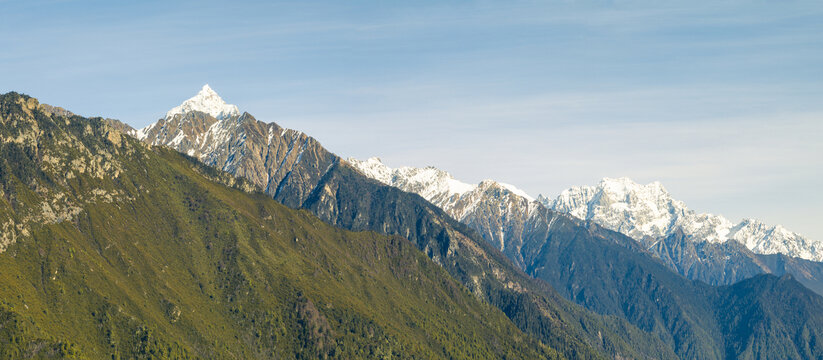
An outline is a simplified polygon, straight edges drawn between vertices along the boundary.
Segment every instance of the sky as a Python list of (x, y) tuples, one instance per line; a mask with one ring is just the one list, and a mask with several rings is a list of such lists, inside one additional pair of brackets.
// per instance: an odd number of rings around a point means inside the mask
[(671, 194), (696, 211), (721, 214), (734, 221), (749, 217), (784, 226), (811, 238), (823, 240), (823, 27), (823, 1), (372, 1), (217, 2), (205, 1), (0, 1), (0, 92), (18, 91), (83, 115), (115, 118), (139, 128), (157, 120), (208, 82), (223, 98), (264, 121), (304, 131), (341, 157), (379, 157), (389, 166), (437, 166), (472, 184), (488, 178), (516, 185), (531, 195), (553, 196), (569, 186), (595, 184), (603, 177), (629, 177), (641, 183), (661, 181)]

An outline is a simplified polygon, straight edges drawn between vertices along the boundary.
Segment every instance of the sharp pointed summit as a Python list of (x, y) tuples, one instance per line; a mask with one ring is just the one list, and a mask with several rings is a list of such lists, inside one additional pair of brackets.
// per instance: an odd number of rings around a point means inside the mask
[(207, 83), (201, 89), (195, 96), (185, 101), (179, 106), (173, 108), (167, 112), (165, 118), (168, 119), (178, 114), (184, 114), (193, 111), (199, 111), (210, 115), (220, 120), (241, 114), (238, 107), (234, 105), (226, 103)]

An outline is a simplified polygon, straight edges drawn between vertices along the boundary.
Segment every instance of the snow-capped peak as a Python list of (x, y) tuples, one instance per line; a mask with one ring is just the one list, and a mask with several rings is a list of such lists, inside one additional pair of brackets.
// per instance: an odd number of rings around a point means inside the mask
[(220, 120), (240, 114), (238, 107), (227, 103), (206, 83), (202, 88), (195, 96), (185, 101), (180, 105), (169, 110), (166, 114), (166, 120), (178, 114), (184, 114), (193, 111), (197, 111), (206, 113)]
[(756, 253), (765, 254), (781, 253), (792, 256), (819, 261), (823, 260), (823, 243), (812, 241), (781, 226), (769, 226), (757, 220), (746, 219), (736, 224), (722, 216), (710, 214), (699, 214), (690, 209), (681, 201), (674, 199), (658, 181), (645, 185), (638, 184), (627, 178), (604, 178), (595, 186), (583, 186), (573, 187), (563, 191), (549, 206), (555, 210), (566, 213), (579, 218), (592, 221), (600, 225), (638, 239), (646, 237), (657, 238), (664, 237), (679, 229), (696, 241), (721, 242), (736, 240)]
[(560, 193), (550, 206), (556, 211), (568, 213), (581, 219), (592, 220), (608, 228), (619, 231), (636, 238), (647, 236), (657, 237), (664, 236), (676, 222), (677, 217), (687, 211), (684, 204), (673, 199), (663, 186), (658, 182), (642, 185), (635, 182), (628, 178), (605, 178), (600, 181), (597, 186), (580, 186), (567, 189)]

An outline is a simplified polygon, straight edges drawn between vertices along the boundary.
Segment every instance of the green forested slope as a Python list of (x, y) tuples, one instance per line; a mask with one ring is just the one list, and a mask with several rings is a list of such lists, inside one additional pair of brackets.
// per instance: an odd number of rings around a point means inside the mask
[[(328, 224), (355, 231), (372, 231), (407, 238), (476, 296), (503, 311), (518, 328), (557, 350), (568, 358), (593, 359), (620, 357), (657, 359), (674, 357), (673, 350), (659, 339), (616, 317), (606, 317), (588, 312), (565, 299), (544, 282), (532, 279), (511, 263), (498, 249), (487, 243), (475, 232), (421, 197), (371, 180), (306, 134), (259, 121), (248, 113), (220, 120), (202, 112), (194, 111), (161, 120), (150, 126), (144, 141), (164, 145), (197, 157), (207, 164), (227, 171), (250, 182), (286, 206), (307, 209)], [(108, 120), (112, 125), (135, 134), (134, 130), (114, 120)]]
[(564, 296), (598, 313), (619, 316), (659, 338), (682, 359), (823, 359), (823, 298), (802, 285), (789, 275), (779, 278), (773, 275), (760, 275), (730, 286), (714, 287), (699, 281), (691, 281), (672, 271), (659, 260), (647, 254), (638, 242), (624, 235), (546, 209), (545, 223), (532, 225), (521, 252), (528, 273), (551, 284)]
[(477, 299), (404, 238), (381, 236), (371, 232), (350, 232), (331, 227), (309, 213), (286, 208), (265, 195), (245, 192), (251, 188), (167, 149), (146, 147), (94, 119), (54, 117), (41, 111), (35, 99), (12, 93), (0, 96), (0, 227), (0, 358), (78, 357), (83, 358), (508, 358), (554, 358), (557, 353), (518, 330), (501, 311)]
[(747, 359), (823, 359), (823, 298), (802, 285), (790, 275), (785, 275), (779, 278), (773, 275), (760, 275), (732, 285), (719, 288), (716, 307), (716, 313), (725, 335), (725, 353), (728, 358)]

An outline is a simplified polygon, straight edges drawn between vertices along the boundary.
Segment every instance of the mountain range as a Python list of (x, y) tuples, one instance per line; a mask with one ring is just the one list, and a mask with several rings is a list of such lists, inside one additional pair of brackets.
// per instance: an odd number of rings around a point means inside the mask
[(821, 257), (821, 243), (809, 240), (778, 225), (770, 227), (756, 220), (746, 219), (735, 225), (722, 216), (695, 213), (682, 202), (674, 199), (659, 182), (641, 186), (627, 178), (605, 178), (596, 186), (574, 187), (563, 191), (553, 201), (541, 195), (536, 200), (511, 185), (485, 180), (474, 186), (455, 179), (448, 172), (431, 167), (423, 168), (404, 167), (393, 169), (383, 164), (377, 157), (361, 161), (350, 157), (348, 161), (366, 175), (384, 183), (422, 196), (466, 224), (473, 227), (520, 266), (524, 267), (519, 251), (523, 241), (524, 228), (539, 207), (570, 215), (631, 237), (641, 244), (644, 252), (648, 252), (682, 275), (714, 285), (728, 285), (761, 273), (792, 274), (811, 289), (823, 295), (823, 263), (814, 260)]
[[(4, 199), (0, 213), (4, 229), (2, 264), (0, 331), (0, 355), (7, 357), (46, 357), (411, 358), (570, 358), (707, 359), (768, 358), (814, 359), (823, 356), (823, 299), (788, 275), (753, 274), (742, 281), (720, 286), (689, 280), (671, 265), (689, 256), (665, 258), (647, 247), (647, 243), (588, 219), (557, 211), (512, 186), (491, 181), (469, 186), (436, 169), (404, 169), (402, 179), (376, 161), (342, 160), (306, 134), (261, 121), (222, 100), (209, 86), (140, 131), (112, 119), (90, 119), (51, 111), (28, 96), (6, 93), (0, 102), (3, 126), (0, 168)], [(668, 234), (669, 243), (724, 245), (738, 242), (697, 242), (680, 230)]]
[[(164, 118), (139, 130), (125, 128), (126, 132), (149, 144), (167, 146), (197, 159), (206, 164), (246, 179), (276, 200), (290, 207), (307, 209), (329, 224), (356, 231), (369, 230), (391, 235), (400, 235), (416, 243), (417, 247), (478, 296), (501, 309), (522, 329), (572, 358), (597, 357), (595, 348), (617, 354), (639, 357), (638, 350), (658, 356), (660, 344), (643, 340), (643, 331), (625, 329), (631, 326), (582, 312), (544, 284), (534, 281), (509, 263), (507, 259), (470, 230), (435, 206), (420, 197), (377, 182), (362, 175), (345, 161), (322, 147), (316, 140), (301, 132), (282, 128), (274, 123), (265, 123), (244, 112), (220, 119), (215, 118), (226, 105), (207, 85), (180, 106), (196, 108), (183, 114), (169, 112)], [(627, 343), (623, 338), (627, 334), (640, 340)], [(205, 97), (217, 103), (203, 106)], [(113, 122), (113, 127), (125, 127), (123, 123)], [(605, 323), (597, 326), (583, 324)]]
[(645, 185), (638, 184), (627, 178), (605, 178), (595, 186), (583, 186), (573, 187), (563, 191), (552, 201), (541, 197), (541, 203), (557, 211), (568, 213), (579, 218), (593, 221), (607, 228), (623, 233), (636, 239), (658, 239), (667, 237), (679, 232), (697, 242), (724, 243), (731, 240), (738, 242), (756, 254), (780, 254), (813, 261), (823, 261), (823, 242), (810, 240), (779, 225), (769, 226), (755, 219), (745, 219), (735, 224), (722, 216), (710, 214), (699, 214), (689, 208), (681, 201), (674, 199), (658, 181)]
[[(440, 223), (454, 218), (469, 227), (463, 230), (455, 223), (449, 233), (470, 239), (477, 245), (489, 244), (504, 254), (518, 268), (529, 276), (546, 281), (567, 298), (601, 314), (625, 318), (642, 330), (655, 334), (680, 357), (713, 358), (723, 346), (715, 340), (721, 327), (715, 323), (717, 314), (709, 311), (718, 300), (705, 294), (714, 292), (685, 282), (658, 264), (662, 261), (635, 240), (610, 232), (591, 221), (579, 221), (552, 210), (510, 185), (489, 181), (473, 186), (454, 180), (450, 175), (432, 168), (410, 169), (397, 178), (403, 185), (402, 190), (419, 194), (451, 216), (436, 215)], [(477, 269), (475, 275), (468, 277), (462, 264), (450, 265), (445, 259), (464, 256), (452, 243), (452, 239), (432, 241), (429, 229), (416, 230), (410, 225), (421, 223), (420, 209), (409, 213), (408, 203), (417, 208), (427, 205), (413, 198), (397, 198), (382, 187), (373, 187), (349, 167), (363, 170), (355, 160), (344, 161), (325, 150), (312, 138), (297, 131), (284, 129), (273, 123), (263, 123), (244, 113), (220, 120), (215, 109), (231, 108), (207, 86), (181, 106), (191, 108), (206, 98), (217, 102), (185, 114), (167, 113), (166, 117), (136, 133), (138, 137), (149, 143), (168, 146), (196, 157), (208, 164), (248, 179), (287, 206), (307, 208), (329, 223), (353, 230), (370, 230), (417, 239), (418, 247), (438, 263), (448, 268), (458, 265), (449, 271), (471, 289), (480, 289), (474, 276), (487, 275), (490, 269)], [(733, 271), (722, 272), (712, 268), (703, 274), (722, 275), (724, 280), (715, 284), (729, 284), (762, 273), (782, 273), (777, 271), (752, 270), (749, 263), (725, 262)], [(651, 275), (657, 287), (669, 289), (670, 302), (660, 302), (658, 297), (638, 288), (641, 284), (626, 280)], [(821, 279), (800, 268), (792, 268), (795, 258), (788, 261), (771, 261), (805, 276), (800, 280), (814, 288)], [(202, 132), (183, 131), (193, 119), (207, 114), (209, 126), (192, 127)], [(690, 255), (677, 258), (681, 263), (694, 260), (706, 252), (681, 252)], [(603, 286), (592, 279), (614, 279), (605, 289), (593, 290)], [(586, 243), (586, 249), (570, 252), (559, 245), (575, 247)], [(365, 175), (382, 174), (378, 181), (386, 180), (386, 171), (373, 171)], [(576, 259), (586, 265), (586, 271), (578, 270)], [(610, 253), (615, 256), (601, 258), (588, 255)], [(679, 309), (677, 316), (666, 314), (673, 307)], [(809, 262), (811, 269), (817, 271), (816, 263)], [(571, 262), (555, 262), (559, 257)], [(615, 268), (625, 268), (625, 273), (617, 272)], [(496, 303), (505, 308), (510, 302)], [(506, 312), (511, 316), (522, 311)], [(541, 289), (533, 293), (546, 294)], [(468, 256), (477, 259), (477, 253)]]
[[(715, 291), (699, 282), (684, 282), (662, 267), (666, 266), (684, 275), (701, 280), (714, 279), (715, 283), (730, 284), (765, 273), (796, 273), (808, 287), (820, 291), (821, 263), (779, 255), (756, 255), (735, 240), (719, 243), (686, 238), (681, 231), (673, 232), (650, 248), (648, 242), (619, 235), (609, 230), (624, 230), (629, 227), (602, 225), (596, 219), (566, 215), (556, 210), (541, 196), (535, 201), (513, 186), (488, 180), (472, 185), (457, 181), (449, 173), (433, 168), (388, 168), (375, 157), (365, 161), (347, 160), (363, 173), (384, 183), (420, 194), (479, 232), (489, 242), (495, 245), (528, 274), (551, 284), (565, 296), (599, 313), (623, 316), (642, 329), (654, 332), (654, 328), (664, 328), (671, 337), (662, 336), (670, 342), (679, 356), (687, 358), (709, 358), (717, 355), (709, 347), (700, 349), (707, 338), (719, 337), (724, 326), (712, 326), (712, 315), (704, 310), (727, 300), (706, 295)], [(627, 195), (624, 186), (620, 195), (609, 193), (609, 183), (595, 196), (608, 207), (607, 198), (640, 203), (632, 206), (622, 203), (614, 207), (650, 213), (637, 198), (649, 199), (654, 196)], [(697, 262), (686, 271), (681, 266), (687, 261)], [(616, 181), (633, 185), (628, 179), (607, 180), (600, 184)], [(680, 257), (674, 258), (675, 249), (680, 250)], [(633, 283), (638, 277), (645, 279), (639, 283)], [(690, 247), (701, 251), (683, 251)], [(658, 183), (654, 188), (665, 191)], [(727, 349), (725, 356), (735, 352)], [(703, 272), (694, 271), (702, 266)]]
[[(419, 194), (461, 220), (471, 213), (471, 208), (488, 199), (477, 195), (489, 188), (503, 189), (530, 203), (537, 202), (550, 209), (592, 222), (639, 240), (664, 238), (679, 232), (697, 242), (724, 243), (732, 239), (758, 254), (780, 254), (813, 261), (823, 261), (823, 242), (810, 240), (779, 225), (769, 226), (755, 219), (745, 219), (736, 224), (719, 215), (697, 213), (690, 209), (681, 201), (674, 199), (658, 181), (644, 186), (626, 178), (604, 178), (595, 186), (578, 186), (564, 190), (553, 200), (540, 195), (535, 199), (512, 185), (489, 180), (473, 185), (456, 180), (448, 172), (432, 167), (421, 168), (405, 167), (391, 169), (375, 157), (363, 161), (352, 158), (347, 160), (366, 175), (386, 184)], [(522, 212), (529, 213), (525, 207)]]

